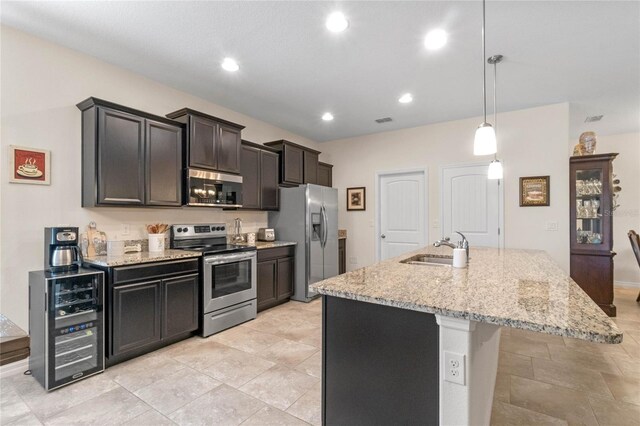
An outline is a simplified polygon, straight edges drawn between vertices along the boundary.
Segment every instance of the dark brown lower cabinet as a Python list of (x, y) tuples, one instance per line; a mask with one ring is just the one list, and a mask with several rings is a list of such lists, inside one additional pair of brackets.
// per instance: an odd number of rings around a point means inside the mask
[(161, 314), (161, 297), (160, 280), (118, 286), (113, 289), (112, 348), (112, 354), (118, 355), (133, 349), (159, 342), (161, 338), (160, 324)]
[(197, 259), (179, 261), (165, 262), (107, 269), (109, 280), (109, 290), (105, 296), (105, 306), (107, 321), (106, 347), (107, 365), (112, 365), (170, 344), (189, 336), (198, 329), (199, 279)]
[(294, 266), (295, 261), (293, 257), (285, 257), (277, 260), (277, 300), (289, 299), (293, 293), (294, 273), (295, 275)]
[(277, 305), (277, 260), (268, 260), (257, 263), (257, 303), (258, 311)]
[(162, 281), (162, 300), (163, 304), (162, 321), (162, 338), (170, 338), (198, 328), (198, 274), (191, 275), (169, 279)]
[(258, 250), (257, 275), (257, 305), (258, 311), (264, 310), (288, 301), (293, 293), (295, 272), (295, 246), (288, 246)]
[(346, 239), (341, 237), (338, 241), (338, 258), (339, 274), (342, 274), (346, 272)]
[(571, 278), (589, 295), (608, 316), (616, 317), (616, 307), (613, 303), (614, 299), (614, 268), (613, 264), (616, 253), (611, 253), (571, 254), (570, 259)]

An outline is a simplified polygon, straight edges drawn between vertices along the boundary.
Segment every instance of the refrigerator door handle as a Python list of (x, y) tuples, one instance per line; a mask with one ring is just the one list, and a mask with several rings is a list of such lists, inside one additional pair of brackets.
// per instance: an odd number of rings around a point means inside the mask
[(323, 204), (321, 208), (322, 220), (322, 245), (323, 249), (326, 246), (328, 234), (328, 221), (325, 207)]

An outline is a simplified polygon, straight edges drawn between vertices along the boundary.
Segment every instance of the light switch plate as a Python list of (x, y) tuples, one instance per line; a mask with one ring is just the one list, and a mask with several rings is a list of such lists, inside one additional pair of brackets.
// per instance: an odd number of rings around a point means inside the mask
[(466, 371), (465, 364), (465, 355), (457, 353), (445, 351), (444, 354), (444, 370), (445, 372), (444, 377), (445, 381), (462, 385), (465, 386), (465, 375)]
[(546, 230), (549, 231), (558, 231), (558, 222), (554, 221), (549, 221), (547, 222), (546, 223)]

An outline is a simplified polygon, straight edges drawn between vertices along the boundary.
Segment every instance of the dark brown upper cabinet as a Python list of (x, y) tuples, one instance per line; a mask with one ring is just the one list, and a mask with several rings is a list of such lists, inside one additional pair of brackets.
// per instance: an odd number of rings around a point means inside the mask
[(185, 167), (189, 167), (231, 173), (239, 174), (241, 166), (241, 131), (245, 127), (201, 112), (184, 108), (166, 115), (167, 117), (186, 124), (188, 131), (185, 154)]
[(318, 182), (318, 171), (319, 155), (317, 152), (313, 152), (306, 150), (304, 152), (304, 183), (317, 184)]
[(182, 155), (183, 135), (182, 128), (151, 120), (146, 120), (145, 158), (146, 170), (145, 204), (163, 206), (181, 206), (182, 190)]
[(292, 142), (284, 140), (280, 140), (266, 143), (265, 144), (279, 152), (280, 158), (280, 186), (295, 186), (307, 183), (317, 183), (318, 165), (318, 157), (320, 152)]
[(318, 175), (317, 184), (320, 185), (326, 186), (328, 187), (332, 187), (332, 171), (333, 165), (327, 163), (319, 162), (318, 165), (318, 170), (317, 177)]
[(279, 158), (278, 154), (270, 151), (262, 150), (260, 154), (261, 172), (260, 170), (261, 184), (261, 206), (262, 210), (279, 210)]
[(264, 146), (247, 141), (242, 141), (241, 154), (241, 174), (243, 178), (243, 209), (258, 210), (279, 210), (279, 199), (278, 164), (279, 158), (277, 153)]
[(182, 168), (183, 130), (182, 124), (165, 118), (95, 98), (89, 98), (77, 105), (82, 112), (82, 207), (109, 206), (180, 206), (182, 199)]

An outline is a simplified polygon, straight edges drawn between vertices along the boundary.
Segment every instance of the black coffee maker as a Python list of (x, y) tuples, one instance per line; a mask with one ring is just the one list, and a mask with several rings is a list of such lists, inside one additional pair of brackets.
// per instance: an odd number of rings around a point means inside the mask
[(82, 260), (81, 250), (78, 244), (78, 227), (46, 227), (44, 238), (45, 269), (55, 272), (60, 272), (77, 271)]

